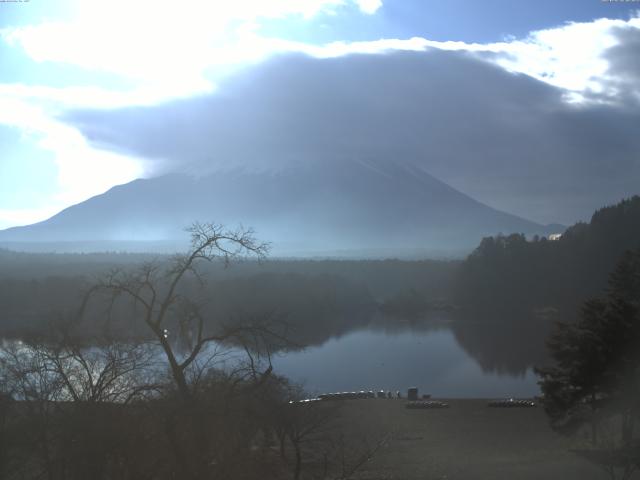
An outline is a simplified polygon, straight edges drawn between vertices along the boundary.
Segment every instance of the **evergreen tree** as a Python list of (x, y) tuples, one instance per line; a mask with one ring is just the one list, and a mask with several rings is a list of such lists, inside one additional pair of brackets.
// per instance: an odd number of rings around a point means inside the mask
[(583, 306), (580, 317), (576, 323), (559, 323), (548, 344), (555, 365), (549, 368), (537, 369), (544, 398), (544, 406), (555, 428), (561, 431), (570, 432), (588, 423), (592, 429), (592, 442), (598, 444), (597, 425), (606, 418), (619, 418), (621, 427), (619, 438), (621, 445), (628, 446), (633, 438), (633, 426), (640, 413), (640, 249), (625, 254), (610, 277), (609, 288), (604, 297), (588, 300)]

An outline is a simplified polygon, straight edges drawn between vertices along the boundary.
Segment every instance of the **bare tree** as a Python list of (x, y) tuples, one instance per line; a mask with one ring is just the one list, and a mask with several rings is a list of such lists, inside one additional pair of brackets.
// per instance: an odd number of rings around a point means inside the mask
[(281, 415), (280, 448), (282, 457), (286, 462), (284, 443), (284, 438), (288, 439), (294, 453), (293, 462), (288, 462), (292, 467), (293, 479), (297, 480), (301, 478), (305, 449), (312, 451), (320, 451), (319, 444), (324, 444), (330, 436), (333, 421), (337, 412), (336, 405), (328, 405), (324, 402), (315, 402), (307, 404), (294, 403), (283, 406)]
[(0, 351), (0, 368), (3, 386), (7, 396), (17, 402), (11, 417), (13, 436), (11, 444), (14, 457), (19, 457), (19, 471), (13, 468), (13, 478), (103, 478), (112, 468), (120, 468), (123, 442), (131, 433), (125, 420), (129, 411), (124, 407), (150, 390), (147, 374), (153, 371), (154, 353), (144, 345), (111, 343), (96, 345), (84, 343), (74, 338), (67, 329), (61, 329), (46, 338), (34, 338), (24, 341), (7, 342)]
[(275, 410), (275, 428), (280, 444), (280, 456), (291, 472), (293, 480), (299, 480), (304, 478), (328, 480), (348, 480), (358, 475), (389, 441), (390, 434), (378, 436), (350, 434), (345, 436), (342, 423), (344, 419), (341, 414), (344, 403), (313, 400), (299, 400), (306, 396), (300, 386), (287, 383), (288, 394), (293, 400), (282, 404)]
[[(114, 270), (90, 288), (83, 304), (83, 310), (90, 297), (99, 292), (108, 294), (112, 307), (118, 298), (124, 297), (133, 302), (134, 306), (141, 309), (140, 317), (164, 352), (172, 377), (181, 396), (186, 400), (193, 394), (187, 378), (187, 370), (207, 345), (213, 342), (223, 343), (242, 336), (249, 332), (267, 334), (258, 325), (236, 326), (215, 332), (206, 331), (207, 323), (203, 313), (203, 304), (183, 294), (181, 288), (189, 276), (194, 278), (202, 288), (206, 282), (199, 268), (200, 263), (220, 259), (227, 265), (234, 259), (244, 256), (254, 256), (262, 260), (268, 252), (268, 244), (257, 241), (252, 230), (243, 228), (229, 230), (220, 225), (209, 223), (194, 223), (188, 230), (191, 235), (191, 248), (186, 254), (174, 256), (166, 267), (156, 262), (150, 262), (140, 265), (135, 271)], [(190, 337), (187, 351), (179, 355), (168, 328), (172, 320), (176, 320), (182, 334)]]
[[(88, 290), (81, 307), (80, 319), (92, 297), (106, 296), (110, 316), (119, 301), (133, 305), (136, 318), (141, 321), (164, 355), (179, 401), (167, 403), (163, 422), (165, 433), (177, 463), (177, 474), (185, 478), (209, 478), (225, 474), (229, 469), (229, 460), (236, 454), (220, 443), (219, 436), (230, 429), (220, 423), (234, 400), (232, 396), (242, 391), (243, 402), (272, 375), (271, 346), (273, 340), (286, 340), (271, 328), (269, 315), (244, 322), (226, 325), (206, 316), (206, 281), (201, 264), (219, 260), (226, 266), (233, 260), (247, 256), (263, 259), (268, 251), (268, 245), (256, 240), (251, 229), (239, 228), (233, 231), (212, 223), (195, 223), (187, 230), (191, 235), (191, 247), (187, 253), (175, 256), (168, 262), (147, 262), (133, 269), (119, 269), (111, 271)], [(203, 381), (222, 353), (218, 350), (220, 346), (233, 346), (246, 354), (244, 362), (237, 362), (224, 382), (214, 383)], [(251, 427), (233, 443), (235, 450), (245, 448), (251, 437)], [(226, 392), (224, 401), (219, 400), (217, 393), (212, 398), (210, 392), (212, 385)], [(178, 338), (184, 340), (179, 346)]]
[(374, 443), (365, 438), (356, 443), (353, 440), (349, 441), (344, 434), (338, 434), (337, 436), (330, 439), (328, 446), (323, 453), (324, 457), (324, 465), (323, 472), (320, 478), (329, 478), (333, 480), (348, 480), (353, 478), (364, 469), (368, 462), (378, 455), (381, 449), (385, 447), (388, 443), (390, 435), (386, 435), (377, 439)]

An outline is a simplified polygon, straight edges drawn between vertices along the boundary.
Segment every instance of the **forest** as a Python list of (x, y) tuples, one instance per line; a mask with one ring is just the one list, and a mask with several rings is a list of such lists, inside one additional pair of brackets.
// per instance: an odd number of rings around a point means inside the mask
[(452, 292), (456, 302), (474, 309), (492, 312), (529, 311), (533, 310), (556, 309), (562, 310), (563, 315), (570, 315), (584, 299), (600, 293), (607, 285), (608, 276), (625, 251), (637, 248), (640, 244), (640, 197), (634, 196), (615, 205), (602, 208), (594, 213), (589, 223), (578, 223), (566, 230), (558, 240), (535, 237), (528, 239), (522, 234), (502, 235), (484, 238), (480, 244), (462, 264), (456, 277)]

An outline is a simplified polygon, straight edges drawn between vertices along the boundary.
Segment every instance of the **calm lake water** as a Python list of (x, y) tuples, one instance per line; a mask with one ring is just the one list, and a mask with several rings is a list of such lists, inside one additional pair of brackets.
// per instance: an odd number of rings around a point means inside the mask
[[(302, 385), (310, 395), (333, 392), (369, 390), (400, 391), (405, 395), (408, 387), (418, 387), (420, 393), (442, 398), (479, 398), (530, 397), (540, 394), (536, 376), (530, 367), (531, 352), (527, 352), (527, 345), (543, 344), (545, 330), (534, 324), (531, 332), (520, 326), (495, 325), (480, 323), (474, 329), (447, 321), (425, 322), (414, 324), (407, 322), (391, 322), (373, 321), (366, 326), (340, 333), (304, 350), (278, 354), (272, 360), (275, 371)], [(220, 357), (219, 367), (231, 367), (240, 359), (246, 359), (243, 350), (227, 349), (227, 354)], [(536, 339), (532, 332), (536, 332), (541, 337)], [(159, 359), (164, 360), (163, 353), (159, 352)]]
[(437, 397), (481, 398), (500, 397), (529, 397), (539, 394), (536, 377), (531, 369), (520, 375), (513, 375), (485, 372), (479, 365), (458, 343), (453, 332), (448, 327), (430, 330), (414, 330), (408, 329), (396, 332), (366, 329), (353, 331), (338, 338), (333, 338), (318, 346), (280, 356), (273, 361), (275, 370), (304, 385), (307, 391), (312, 394), (341, 391), (378, 390), (400, 390), (405, 395), (408, 387), (417, 386), (420, 394), (427, 393)]

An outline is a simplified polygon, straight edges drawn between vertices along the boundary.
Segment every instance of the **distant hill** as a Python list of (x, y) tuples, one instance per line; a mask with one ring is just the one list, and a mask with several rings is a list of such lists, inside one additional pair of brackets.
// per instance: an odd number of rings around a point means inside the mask
[(182, 229), (195, 221), (211, 221), (231, 226), (241, 224), (255, 228), (258, 238), (273, 242), (273, 256), (398, 257), (458, 256), (469, 252), (483, 237), (500, 233), (520, 232), (528, 235), (554, 233), (563, 226), (544, 226), (489, 207), (450, 187), (417, 167), (389, 162), (346, 161), (339, 164), (306, 164), (276, 172), (252, 172), (233, 170), (200, 177), (178, 174), (133, 181), (71, 207), (40, 223), (0, 231), (0, 245), (17, 249), (36, 251), (96, 251), (100, 250), (163, 251), (184, 247), (187, 237)]
[(609, 275), (625, 251), (640, 248), (640, 196), (634, 196), (615, 205), (602, 208), (594, 213), (589, 223), (579, 223), (571, 227), (556, 241), (541, 239), (529, 241), (520, 235), (486, 237), (461, 266), (456, 284), (456, 299), (475, 310), (528, 309), (548, 310), (548, 307), (564, 308), (565, 313), (574, 314), (577, 306), (589, 297), (600, 295), (606, 286)]

